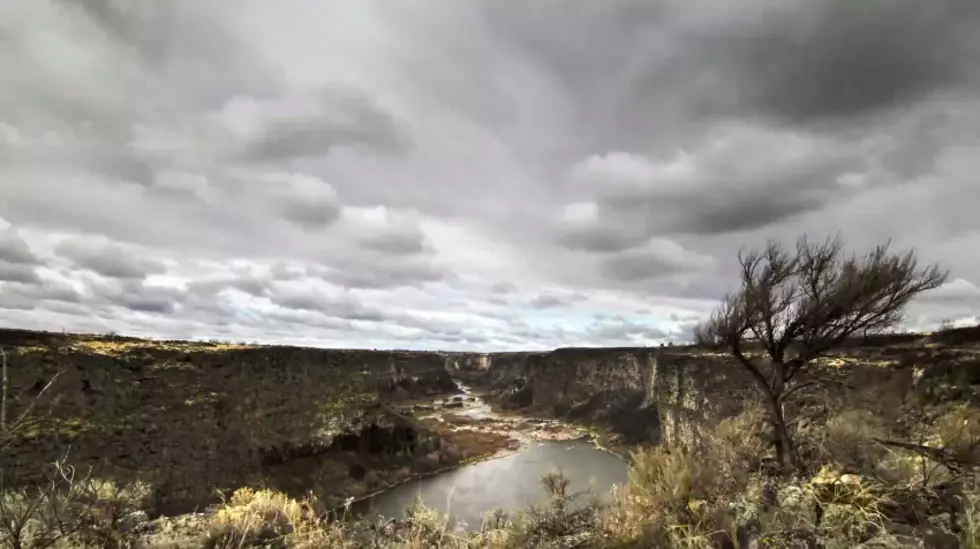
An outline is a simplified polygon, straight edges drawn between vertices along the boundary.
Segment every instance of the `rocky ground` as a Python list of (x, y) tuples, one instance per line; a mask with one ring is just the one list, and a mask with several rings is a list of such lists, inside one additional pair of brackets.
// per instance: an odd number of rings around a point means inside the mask
[[(430, 406), (422, 405), (413, 405), (413, 411), (419, 414), (418, 419), (450, 436), (450, 433), (484, 433), (505, 436), (520, 445), (539, 440), (570, 440), (589, 436), (585, 429), (551, 418), (535, 418), (512, 412), (508, 413), (495, 410), (478, 394), (474, 394), (464, 386), (460, 386), (463, 393), (434, 403)], [(508, 443), (507, 447), (514, 447), (514, 443)]]

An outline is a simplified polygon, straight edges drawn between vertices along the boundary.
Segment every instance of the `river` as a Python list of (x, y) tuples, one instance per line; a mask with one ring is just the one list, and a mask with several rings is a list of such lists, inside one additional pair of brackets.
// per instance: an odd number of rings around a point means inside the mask
[(560, 441), (544, 440), (532, 442), (521, 450), (508, 456), (465, 466), (430, 477), (411, 481), (356, 503), (352, 509), (353, 514), (375, 519), (379, 515), (389, 518), (403, 518), (407, 510), (419, 499), (430, 507), (447, 514), (452, 526), (470, 530), (479, 529), (486, 514), (497, 508), (511, 512), (526, 508), (530, 503), (547, 503), (547, 494), (540, 480), (543, 475), (556, 470), (562, 470), (571, 482), (570, 487), (573, 492), (588, 490), (588, 494), (578, 500), (585, 504), (594, 496), (601, 501), (608, 500), (610, 487), (626, 482), (628, 465), (617, 456), (597, 448), (592, 442), (584, 440)]

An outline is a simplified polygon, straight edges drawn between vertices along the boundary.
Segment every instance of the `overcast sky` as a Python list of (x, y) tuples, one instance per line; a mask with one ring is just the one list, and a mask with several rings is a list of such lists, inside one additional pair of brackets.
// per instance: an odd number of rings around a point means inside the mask
[(911, 306), (906, 326), (925, 330), (946, 319), (975, 319), (980, 312), (980, 5), (976, 0), (537, 0), (529, 2), (490, 0), (233, 0), (6, 0), (0, 6), (0, 324), (9, 327), (354, 347), (498, 350), (583, 345), (636, 345), (681, 339), (734, 283), (732, 265), (739, 247), (808, 234), (818, 237), (840, 232), (848, 246), (861, 251), (886, 238), (952, 270), (949, 284)]

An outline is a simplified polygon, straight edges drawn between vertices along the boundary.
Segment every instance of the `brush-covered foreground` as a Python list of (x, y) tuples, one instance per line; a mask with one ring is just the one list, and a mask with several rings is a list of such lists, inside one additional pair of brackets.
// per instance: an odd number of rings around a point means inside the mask
[[(610, 505), (600, 506), (584, 494), (569, 494), (567, 478), (557, 472), (542, 479), (551, 494), (550, 503), (515, 514), (490, 513), (479, 532), (454, 531), (445, 517), (420, 505), (403, 521), (329, 520), (314, 498), (298, 501), (272, 490), (239, 489), (206, 513), (147, 521), (139, 506), (146, 493), (139, 485), (116, 487), (79, 475), (66, 466), (56, 464), (51, 484), (4, 494), (0, 508), (0, 539), (6, 548), (68, 547), (105, 548), (167, 547), (241, 548), (246, 547), (314, 548), (352, 548), (369, 547), (432, 548), (604, 547), (723, 548), (980, 548), (980, 494), (977, 474), (931, 461), (914, 452), (879, 444), (874, 418), (847, 410), (829, 420), (819, 437), (808, 440), (823, 462), (811, 473), (782, 478), (768, 473), (767, 444), (760, 411), (750, 407), (741, 415), (721, 422), (690, 450), (655, 447), (635, 451), (627, 485), (618, 488)], [(960, 405), (935, 418), (923, 431), (930, 444), (958, 453), (966, 461), (980, 448), (980, 410)]]

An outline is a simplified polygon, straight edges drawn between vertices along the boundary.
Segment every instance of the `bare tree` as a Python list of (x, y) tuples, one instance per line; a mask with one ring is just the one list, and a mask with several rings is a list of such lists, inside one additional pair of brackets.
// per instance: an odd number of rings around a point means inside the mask
[[(773, 442), (779, 462), (784, 471), (796, 470), (799, 465), (784, 406), (790, 397), (802, 389), (819, 382), (806, 375), (813, 360), (831, 350), (856, 333), (878, 332), (900, 323), (906, 305), (919, 293), (942, 286), (949, 274), (935, 266), (920, 268), (914, 251), (898, 254), (890, 252), (888, 243), (879, 245), (866, 255), (845, 255), (839, 237), (815, 244), (804, 237), (797, 241), (795, 253), (772, 241), (762, 252), (739, 253), (741, 283), (738, 290), (728, 295), (708, 320), (696, 327), (695, 337), (697, 344), (727, 349), (749, 374), (763, 401), (773, 432)], [(753, 347), (761, 347), (761, 353), (749, 353)]]

